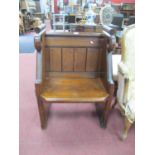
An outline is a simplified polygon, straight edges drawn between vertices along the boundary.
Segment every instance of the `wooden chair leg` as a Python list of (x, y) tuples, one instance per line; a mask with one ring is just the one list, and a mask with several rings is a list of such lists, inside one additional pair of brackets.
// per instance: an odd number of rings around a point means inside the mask
[(44, 129), (47, 127), (47, 121), (48, 117), (47, 114), (48, 116), (46, 108), (42, 100), (38, 98), (37, 101), (38, 99), (37, 103), (38, 101), (38, 107), (40, 118), (41, 128)]
[(112, 106), (112, 109), (114, 109), (117, 103), (117, 98), (115, 96), (114, 103)]
[(127, 138), (128, 134), (128, 132), (132, 124), (133, 123), (129, 122), (129, 121), (125, 116), (124, 123), (124, 128), (122, 136), (121, 134), (121, 139), (124, 140)]

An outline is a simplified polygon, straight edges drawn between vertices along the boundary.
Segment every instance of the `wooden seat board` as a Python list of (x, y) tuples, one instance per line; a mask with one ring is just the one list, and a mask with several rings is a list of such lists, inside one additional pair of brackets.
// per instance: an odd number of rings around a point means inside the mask
[(47, 101), (54, 102), (95, 102), (103, 102), (108, 95), (108, 94), (106, 91), (100, 78), (93, 78), (95, 79), (89, 78), (51, 78), (47, 80), (46, 79), (45, 86), (41, 95), (42, 98)]

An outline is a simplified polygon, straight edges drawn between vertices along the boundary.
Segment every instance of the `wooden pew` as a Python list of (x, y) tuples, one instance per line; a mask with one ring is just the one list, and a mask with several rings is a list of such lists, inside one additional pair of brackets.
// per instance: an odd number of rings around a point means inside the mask
[(51, 103), (81, 103), (85, 104), (87, 103), (104, 104), (104, 108), (100, 110), (102, 110), (102, 115), (100, 115), (100, 124), (102, 127), (106, 127), (109, 112), (111, 108), (112, 97), (114, 90), (114, 84), (112, 78), (111, 37), (105, 33), (83, 33), (85, 32), (77, 33), (62, 33), (50, 32), (46, 33), (44, 29), (40, 33), (35, 36), (35, 46), (37, 53), (36, 60), (36, 77), (35, 88), (38, 105), (39, 115), (40, 113), (41, 128), (43, 129), (47, 126), (47, 122), (49, 107)]

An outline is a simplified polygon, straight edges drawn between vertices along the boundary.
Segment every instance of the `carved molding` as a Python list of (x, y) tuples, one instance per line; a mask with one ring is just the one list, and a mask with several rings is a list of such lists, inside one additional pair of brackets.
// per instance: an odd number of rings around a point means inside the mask
[(41, 37), (39, 36), (35, 36), (34, 40), (34, 44), (37, 51), (37, 52), (41, 52), (42, 45), (41, 41)]
[(111, 52), (113, 49), (114, 48), (112, 42), (112, 38), (110, 38), (112, 37), (108, 38), (107, 47), (108, 52)]

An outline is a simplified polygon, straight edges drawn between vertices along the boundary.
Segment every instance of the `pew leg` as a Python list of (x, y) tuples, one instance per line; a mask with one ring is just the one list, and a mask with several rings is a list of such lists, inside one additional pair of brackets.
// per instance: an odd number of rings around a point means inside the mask
[(127, 138), (128, 134), (128, 132), (132, 124), (133, 123), (129, 122), (129, 121), (125, 116), (124, 123), (124, 128), (122, 136), (121, 134), (121, 139), (124, 140)]
[(98, 115), (99, 122), (101, 127), (103, 127), (103, 123), (104, 124), (102, 115), (103, 113), (103, 104), (95, 103), (96, 111), (97, 117)]
[(49, 106), (47, 106), (47, 103), (43, 103), (43, 101), (39, 98), (37, 99), (38, 105), (39, 114), (40, 118), (41, 128), (44, 129), (47, 127), (47, 123), (49, 108)]
[(107, 126), (107, 124), (109, 113), (111, 109), (112, 97), (109, 97), (106, 102), (105, 105), (102, 116), (101, 123), (100, 122), (101, 127), (106, 128)]
[(95, 103), (97, 104), (95, 104), (96, 108), (96, 112), (99, 119), (101, 129), (102, 128), (106, 128), (107, 124), (108, 117), (111, 107), (112, 98), (110, 97), (106, 100), (105, 105), (103, 109), (103, 106), (100, 106), (104, 104)]

